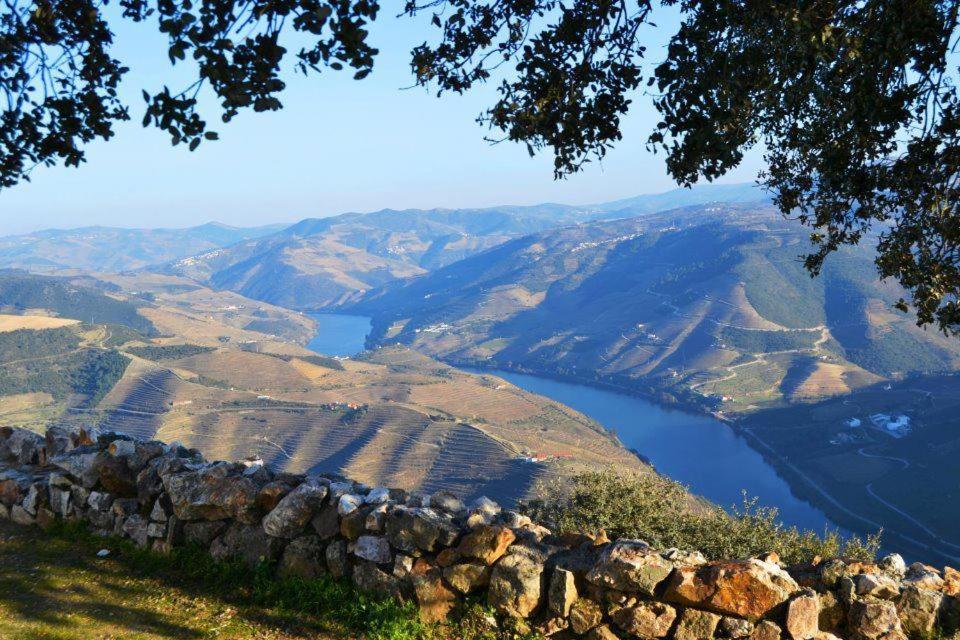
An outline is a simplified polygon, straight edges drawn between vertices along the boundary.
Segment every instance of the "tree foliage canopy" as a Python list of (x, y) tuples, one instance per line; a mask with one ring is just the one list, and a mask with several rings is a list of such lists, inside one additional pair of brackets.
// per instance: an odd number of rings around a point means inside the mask
[[(410, 53), (415, 82), (442, 92), (465, 92), (478, 83), (498, 81), (498, 99), (480, 118), (497, 137), (522, 143), (532, 152), (551, 150), (559, 178), (604, 155), (621, 138), (621, 120), (641, 91), (651, 91), (661, 116), (647, 143), (665, 155), (669, 172), (681, 185), (717, 178), (738, 165), (748, 149), (761, 143), (769, 169), (760, 176), (782, 211), (813, 227), (814, 247), (805, 264), (816, 274), (828, 254), (875, 233), (880, 276), (896, 278), (909, 292), (921, 323), (960, 333), (960, 221), (957, 178), (960, 159), (960, 107), (956, 87), (958, 0), (719, 0), (715, 2), (627, 0), (406, 0), (402, 14), (428, 17), (437, 31)], [(207, 86), (218, 98), (224, 123), (244, 109), (279, 110), (287, 34), (307, 43), (289, 58), (298, 72), (350, 69), (359, 80), (371, 71), (376, 53), (366, 30), (381, 10), (376, 0), (119, 0), (111, 19), (153, 20), (168, 38), (170, 62), (194, 61), (197, 81), (184, 89), (145, 91), (144, 125), (158, 127), (191, 149), (217, 136), (198, 109), (198, 93)], [(80, 164), (86, 142), (112, 137), (114, 123), (130, 117), (116, 90), (127, 68), (109, 52), (113, 38), (105, 0), (6, 0), (0, 10), (0, 87), (6, 100), (0, 113), (0, 188), (14, 186), (37, 164)], [(646, 64), (643, 36), (660, 11), (680, 11), (681, 27), (671, 38), (665, 59)]]

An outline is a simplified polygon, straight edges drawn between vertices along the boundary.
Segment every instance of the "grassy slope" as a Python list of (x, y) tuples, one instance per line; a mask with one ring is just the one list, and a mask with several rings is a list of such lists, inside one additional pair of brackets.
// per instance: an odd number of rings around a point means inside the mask
[[(195, 577), (169, 564), (147, 558), (111, 541), (45, 535), (38, 530), (0, 522), (0, 637), (12, 640), (96, 638), (150, 639), (161, 638), (219, 638), (268, 640), (346, 638), (350, 635), (315, 616), (288, 613), (272, 607), (257, 605), (239, 589), (231, 593), (212, 578)], [(108, 558), (97, 558), (96, 553), (103, 546), (115, 550)]]

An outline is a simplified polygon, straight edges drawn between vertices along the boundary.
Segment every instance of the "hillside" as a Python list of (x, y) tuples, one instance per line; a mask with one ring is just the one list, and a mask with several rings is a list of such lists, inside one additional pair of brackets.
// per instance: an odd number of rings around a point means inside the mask
[[(138, 309), (162, 335), (150, 338), (134, 332), (113, 332), (109, 326), (81, 324), (0, 333), (0, 363), (7, 373), (0, 397), (6, 424), (39, 428), (53, 421), (74, 425), (90, 424), (140, 437), (183, 442), (213, 456), (234, 460), (256, 455), (277, 470), (302, 472), (310, 470), (343, 473), (374, 485), (453, 491), (471, 496), (483, 493), (510, 501), (527, 494), (539, 478), (601, 468), (612, 461), (622, 468), (648, 473), (650, 469), (595, 423), (575, 411), (491, 377), (468, 375), (404, 348), (378, 350), (357, 359), (343, 361), (322, 357), (302, 347), (316, 326), (311, 319), (227, 292), (215, 292), (169, 276), (144, 275), (98, 276), (101, 284), (118, 288), (117, 297), (132, 289), (149, 300)], [(285, 325), (296, 340), (250, 329), (250, 313), (272, 314), (274, 326)], [(95, 367), (77, 353), (119, 360), (123, 368)], [(539, 465), (523, 460), (538, 453), (548, 459)], [(20, 316), (25, 327), (37, 321), (32, 317)]]
[(365, 291), (401, 279), (429, 272), (523, 235), (590, 220), (645, 214), (668, 207), (698, 202), (755, 200), (762, 196), (751, 184), (703, 187), (635, 197), (627, 200), (576, 207), (564, 205), (508, 206), (479, 209), (385, 210), (366, 214), (350, 213), (328, 218), (307, 219), (269, 236), (192, 256), (164, 266), (162, 271), (185, 276), (217, 289), (228, 289), (256, 299), (296, 309), (314, 310), (352, 300)]
[(270, 225), (252, 228), (240, 228), (214, 223), (179, 229), (133, 229), (110, 227), (88, 227), (73, 229), (50, 229), (22, 235), (0, 237), (0, 268), (19, 268), (41, 272), (62, 269), (83, 269), (97, 271), (124, 271), (166, 262), (278, 231), (286, 225)]
[(346, 310), (375, 317), (373, 343), (403, 343), (436, 357), (455, 362), (517, 368), (603, 381), (635, 390), (734, 412), (831, 396), (904, 375), (955, 370), (960, 364), (960, 345), (933, 332), (917, 329), (910, 318), (891, 309), (900, 291), (875, 279), (869, 246), (844, 251), (829, 261), (821, 278), (811, 279), (797, 259), (806, 249), (804, 231), (764, 205), (708, 205), (641, 217), (588, 224), (528, 235), (429, 274), (377, 289)]

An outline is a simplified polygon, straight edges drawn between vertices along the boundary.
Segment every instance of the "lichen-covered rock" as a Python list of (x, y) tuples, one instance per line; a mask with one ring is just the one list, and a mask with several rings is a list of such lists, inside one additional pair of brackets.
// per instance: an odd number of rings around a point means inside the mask
[(570, 625), (572, 630), (579, 635), (583, 635), (600, 624), (603, 619), (603, 611), (599, 603), (587, 598), (580, 598), (573, 603), (570, 609), (569, 615)]
[(721, 620), (721, 616), (713, 613), (690, 608), (686, 608), (681, 613), (673, 635), (674, 640), (701, 640), (713, 638), (716, 630)]
[(542, 601), (544, 593), (544, 564), (543, 557), (538, 551), (525, 546), (514, 546), (494, 565), (487, 596), (488, 604), (499, 613), (513, 617), (525, 618), (538, 608)]
[(463, 537), (457, 549), (461, 557), (479, 560), (488, 565), (492, 565), (505, 554), (510, 545), (515, 541), (516, 535), (507, 527), (485, 525), (477, 528)]
[(905, 640), (906, 636), (903, 631), (896, 607), (893, 602), (881, 600), (873, 599), (869, 600), (857, 600), (852, 602), (848, 614), (848, 627), (852, 640)]
[(388, 564), (393, 562), (393, 554), (389, 543), (385, 538), (377, 536), (361, 535), (352, 545), (352, 553), (356, 556), (364, 560), (377, 564)]
[(291, 491), (282, 498), (274, 509), (269, 512), (262, 521), (263, 530), (269, 535), (282, 538), (293, 538), (302, 533), (321, 506), (328, 493), (326, 486), (309, 482), (304, 482)]
[(338, 535), (340, 530), (339, 517), (336, 506), (328, 502), (311, 521), (311, 526), (317, 534), (323, 540), (328, 540), (333, 538)]
[(448, 566), (442, 570), (443, 577), (450, 586), (461, 594), (470, 594), (489, 584), (491, 573), (491, 567), (481, 563), (465, 563)]
[(912, 585), (906, 585), (895, 601), (896, 607), (904, 631), (909, 635), (924, 636), (929, 635), (936, 625), (943, 600), (943, 594), (939, 592)]
[(84, 487), (88, 489), (94, 489), (99, 479), (99, 465), (109, 456), (95, 445), (81, 446), (67, 453), (55, 457), (50, 460), (52, 464), (65, 472)]
[(810, 589), (806, 589), (801, 593), (793, 597), (787, 604), (784, 622), (784, 629), (789, 637), (795, 640), (809, 640), (819, 631), (819, 621), (820, 605), (818, 595)]
[(612, 616), (615, 625), (624, 631), (637, 637), (647, 639), (666, 638), (677, 616), (676, 609), (666, 603), (642, 601), (633, 606), (622, 608), (615, 611)]
[(897, 596), (900, 590), (898, 582), (889, 576), (880, 574), (860, 574), (853, 578), (855, 586), (855, 593), (860, 596), (871, 596), (883, 599), (891, 599)]
[(754, 559), (743, 561), (715, 562), (697, 567), (678, 567), (667, 582), (664, 596), (667, 601), (683, 605), (696, 607), (722, 614), (740, 617), (755, 621), (763, 617), (776, 607), (786, 601), (800, 588), (787, 572), (777, 565)]
[(572, 572), (562, 568), (556, 568), (551, 575), (548, 594), (548, 604), (551, 611), (557, 615), (566, 618), (572, 605), (578, 598), (578, 594), (575, 575)]
[(228, 464), (214, 464), (197, 471), (188, 471), (161, 476), (165, 490), (170, 498), (175, 513), (181, 520), (219, 520), (232, 517), (246, 524), (259, 524), (259, 517), (256, 509), (257, 487), (251, 479), (242, 476), (229, 474)]
[(278, 559), (283, 550), (283, 540), (266, 534), (261, 526), (244, 524), (240, 522), (233, 522), (227, 528), (224, 533), (212, 542), (210, 548), (210, 555), (218, 560), (240, 559), (250, 566), (255, 566), (264, 562), (272, 562)]
[(346, 541), (340, 540), (336, 540), (327, 545), (325, 552), (327, 567), (333, 577), (338, 579), (348, 575), (350, 567), (347, 552), (347, 545)]
[(744, 619), (728, 616), (723, 616), (719, 626), (723, 637), (731, 638), (739, 640), (745, 638), (749, 638), (755, 627), (754, 623)]
[(765, 620), (760, 622), (754, 627), (749, 636), (750, 640), (780, 640), (782, 635), (780, 627), (772, 621)]
[(432, 552), (440, 548), (451, 546), (456, 540), (460, 532), (450, 517), (428, 508), (419, 508), (397, 507), (387, 515), (385, 526), (386, 533), (390, 541), (397, 549), (408, 552), (421, 551)]
[(609, 546), (603, 553), (586, 577), (588, 581), (596, 585), (632, 593), (640, 593), (652, 597), (656, 588), (673, 572), (673, 564), (651, 549), (644, 541), (620, 540)]
[(609, 625), (600, 625), (589, 632), (586, 636), (587, 640), (620, 640), (619, 636), (611, 629)]
[(878, 561), (878, 566), (884, 573), (897, 580), (903, 579), (906, 573), (907, 567), (905, 562), (901, 555), (894, 553), (885, 556)]
[(135, 542), (138, 547), (145, 548), (148, 546), (149, 538), (148, 526), (149, 522), (138, 514), (134, 514), (127, 517), (122, 526), (122, 530), (125, 535)]

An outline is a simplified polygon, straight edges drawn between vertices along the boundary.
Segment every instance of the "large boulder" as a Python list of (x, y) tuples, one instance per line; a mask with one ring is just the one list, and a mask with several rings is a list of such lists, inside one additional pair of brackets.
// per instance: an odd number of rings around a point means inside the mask
[(652, 597), (656, 588), (673, 572), (673, 564), (651, 549), (645, 542), (633, 540), (618, 540), (604, 551), (587, 575), (587, 580), (595, 585), (625, 592), (638, 593)]
[(387, 514), (385, 526), (387, 536), (393, 546), (400, 550), (410, 553), (417, 551), (433, 552), (443, 547), (449, 547), (455, 542), (460, 532), (451, 517), (429, 508), (419, 508), (397, 507)]
[(51, 463), (58, 468), (65, 472), (85, 488), (92, 489), (96, 486), (100, 476), (98, 467), (110, 456), (105, 452), (100, 450), (97, 445), (87, 445), (75, 449), (65, 454), (52, 458)]
[(164, 488), (170, 498), (175, 514), (182, 520), (219, 520), (229, 518), (235, 518), (244, 524), (259, 524), (259, 515), (256, 508), (258, 488), (251, 479), (230, 473), (229, 464), (214, 464), (195, 471), (186, 471), (165, 475), (161, 473)]
[(790, 598), (800, 588), (793, 578), (778, 565), (754, 559), (744, 561), (714, 562), (697, 567), (678, 567), (667, 582), (664, 596), (667, 601), (687, 606), (695, 607), (722, 614), (744, 618), (754, 621), (763, 617)]
[(285, 538), (293, 538), (302, 533), (310, 521), (322, 505), (328, 491), (325, 485), (309, 482), (304, 482), (284, 496), (275, 507), (262, 520), (263, 529), (268, 535)]
[(488, 604), (498, 612), (513, 617), (526, 618), (538, 608), (544, 597), (544, 573), (545, 569), (543, 556), (538, 550), (525, 546), (515, 545), (494, 565), (487, 596)]
[(117, 497), (130, 498), (138, 497), (137, 484), (137, 476), (129, 466), (125, 457), (107, 456), (99, 466), (99, 484), (103, 490)]
[(912, 585), (906, 585), (895, 601), (903, 629), (907, 634), (926, 637), (934, 630), (943, 600), (943, 594), (939, 592)]

